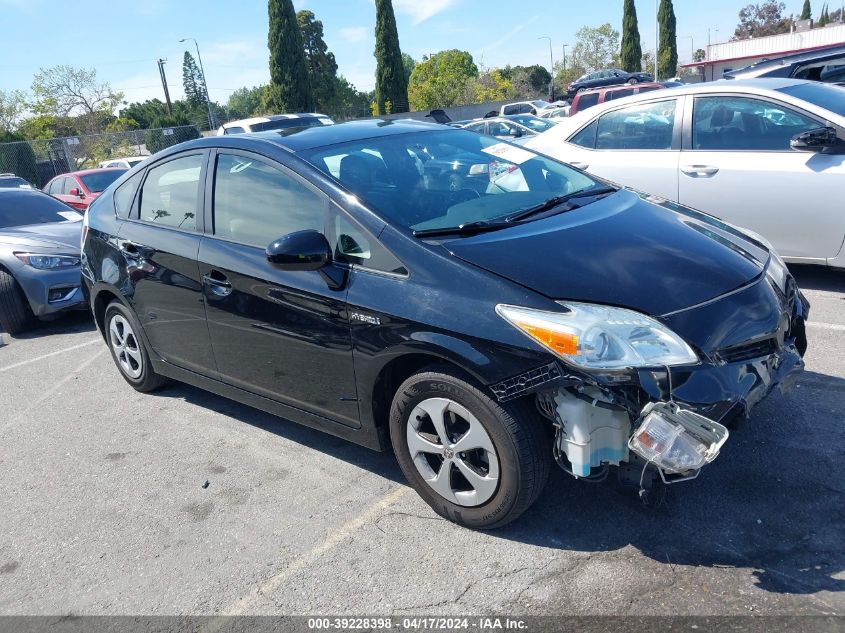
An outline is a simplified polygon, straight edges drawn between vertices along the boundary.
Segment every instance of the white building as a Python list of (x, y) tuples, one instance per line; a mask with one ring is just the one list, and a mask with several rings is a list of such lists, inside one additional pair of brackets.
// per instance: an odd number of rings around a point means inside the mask
[(698, 69), (701, 80), (710, 81), (722, 78), (723, 72), (742, 68), (758, 62), (791, 54), (845, 44), (845, 23), (833, 23), (824, 27), (764, 37), (732, 41), (707, 46), (705, 61), (684, 65), (683, 68), (691, 70)]

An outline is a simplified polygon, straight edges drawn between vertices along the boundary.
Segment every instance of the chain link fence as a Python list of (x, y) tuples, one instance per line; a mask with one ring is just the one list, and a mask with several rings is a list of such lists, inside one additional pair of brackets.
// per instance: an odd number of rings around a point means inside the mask
[(12, 173), (25, 179), (40, 188), (56, 175), (78, 170), (98, 167), (101, 162), (131, 156), (150, 155), (175, 144), (200, 137), (200, 131), (195, 125), (172, 127), (40, 140), (0, 143), (0, 173)]

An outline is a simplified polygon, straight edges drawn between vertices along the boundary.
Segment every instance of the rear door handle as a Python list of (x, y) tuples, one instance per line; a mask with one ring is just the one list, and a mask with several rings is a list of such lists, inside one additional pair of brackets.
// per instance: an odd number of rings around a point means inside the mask
[(203, 275), (203, 282), (208, 285), (211, 292), (213, 294), (220, 297), (225, 297), (231, 294), (232, 290), (232, 287), (226, 276), (215, 270)]
[(568, 164), (577, 169), (583, 170), (587, 170), (589, 168), (589, 164), (581, 162), (572, 162)]
[(719, 169), (718, 167), (706, 165), (687, 165), (680, 168), (683, 173), (692, 177), (711, 177), (718, 173)]

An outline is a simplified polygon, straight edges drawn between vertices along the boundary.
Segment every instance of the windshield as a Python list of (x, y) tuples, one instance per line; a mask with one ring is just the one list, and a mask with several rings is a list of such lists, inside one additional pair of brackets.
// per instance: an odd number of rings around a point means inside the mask
[(0, 229), (21, 226), (59, 222), (76, 222), (82, 220), (82, 215), (60, 201), (45, 194), (35, 194), (10, 190), (4, 193), (0, 193)]
[(32, 188), (30, 183), (22, 178), (16, 177), (0, 177), (0, 187), (9, 188)]
[(548, 120), (530, 115), (517, 115), (510, 118), (538, 133), (546, 131), (555, 125), (554, 123)]
[(441, 131), (410, 133), (361, 140), (302, 152), (303, 157), (325, 173), (330, 175), (389, 220), (415, 231), (455, 227), (469, 223), (499, 219), (535, 206), (555, 197), (563, 196), (593, 187), (597, 182), (586, 175), (527, 149), (461, 129), (445, 129)]
[(86, 188), (93, 193), (98, 193), (103, 191), (113, 182), (125, 173), (126, 169), (110, 169), (107, 171), (96, 172), (79, 176)]
[(830, 111), (841, 116), (845, 116), (845, 87), (816, 82), (807, 82), (779, 89), (779, 91), (792, 96), (806, 101), (812, 104)]

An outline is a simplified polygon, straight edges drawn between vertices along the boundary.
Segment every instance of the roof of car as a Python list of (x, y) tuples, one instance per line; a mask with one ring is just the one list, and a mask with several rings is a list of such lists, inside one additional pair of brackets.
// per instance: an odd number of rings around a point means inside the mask
[(740, 75), (773, 67), (787, 66), (797, 62), (807, 61), (816, 59), (823, 60), (827, 57), (836, 57), (845, 53), (845, 45), (835, 45), (782, 56), (769, 58), (742, 68), (740, 68), (725, 72), (725, 76)]
[(264, 123), (272, 121), (302, 118), (329, 118), (327, 115), (319, 113), (293, 113), (289, 114), (283, 114), (254, 117), (233, 121), (222, 124), (222, 127), (227, 128), (235, 126), (239, 127), (244, 125), (249, 126), (260, 123)]
[[(247, 142), (253, 139), (276, 144), (294, 152), (306, 150), (363, 139), (426, 131), (446, 131), (454, 128), (440, 124), (409, 119), (393, 120), (368, 119), (327, 126), (305, 127), (293, 127), (280, 130), (265, 131), (243, 136), (238, 135), (239, 140)], [(219, 137), (211, 137), (191, 142), (200, 146), (219, 142)]]
[(656, 87), (661, 89), (666, 87), (662, 83), (656, 82), (641, 82), (633, 84), (624, 83), (607, 86), (603, 86), (585, 89), (580, 92), (579, 95), (601, 92), (609, 92), (623, 90), (628, 90), (645, 87)]

